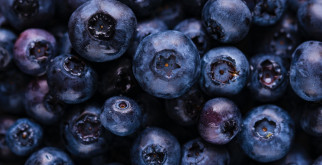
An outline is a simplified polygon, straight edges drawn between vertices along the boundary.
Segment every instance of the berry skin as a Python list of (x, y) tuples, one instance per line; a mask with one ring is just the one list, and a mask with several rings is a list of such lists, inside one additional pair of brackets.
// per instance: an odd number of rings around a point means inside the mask
[(291, 146), (294, 136), (294, 123), (286, 111), (277, 106), (273, 105), (262, 105), (251, 110), (246, 116), (243, 122), (243, 128), (239, 136), (240, 140), (240, 144), (245, 153), (251, 158), (259, 162), (271, 162), (280, 159), (285, 156), (288, 152)]
[(247, 59), (241, 51), (234, 47), (218, 47), (213, 49), (212, 49), (205, 54), (202, 59), (201, 68), (201, 77), (199, 83), (201, 88), (203, 92), (210, 96), (229, 96), (238, 94), (243, 88), (246, 85), (249, 72), (249, 64)]
[(46, 74), (46, 68), (50, 60), (55, 57), (56, 49), (56, 41), (53, 35), (46, 31), (41, 29), (28, 29), (22, 32), (15, 43), (14, 48), (14, 59), (17, 65), (21, 71), (30, 75), (36, 76), (40, 76)]
[(101, 110), (99, 106), (88, 104), (90, 105), (81, 105), (74, 107), (66, 117), (63, 122), (63, 134), (65, 146), (69, 152), (75, 156), (80, 157), (85, 157), (87, 158), (104, 153), (107, 149), (110, 138), (109, 134), (105, 130), (101, 123), (100, 118)]
[(18, 30), (21, 30), (32, 27), (43, 27), (47, 25), (50, 21), (54, 15), (55, 9), (55, 0), (2, 0), (1, 3), (0, 7), (2, 12), (5, 16), (11, 26)]
[(6, 29), (0, 28), (0, 71), (2, 71), (8, 69), (11, 63), (13, 56), (13, 50), (14, 42), (16, 39), (17, 38), (15, 34), (11, 31)]
[(195, 139), (188, 142), (183, 146), (182, 151), (181, 165), (228, 165), (230, 161), (230, 157), (229, 154), (226, 149), (220, 146), (213, 146), (209, 144), (204, 142), (200, 139)]
[(198, 125), (199, 133), (201, 137), (205, 140), (210, 143), (222, 145), (227, 143), (233, 139), (241, 129), (242, 120), (240, 111), (236, 105), (231, 101), (225, 98), (216, 98), (210, 100), (206, 102), (201, 112)]
[(322, 41), (322, 28), (321, 30), (322, 22), (322, 15), (320, 11), (322, 10), (322, 2), (319, 0), (310, 0), (300, 6), (297, 12), (297, 15), (300, 31), (301, 29), (304, 35), (302, 35), (308, 39)]
[(322, 99), (322, 58), (320, 54), (322, 50), (322, 42), (314, 41), (306, 41), (297, 47), (292, 56), (290, 71), (290, 83), (294, 92), (300, 97), (307, 101), (321, 101)]
[(25, 165), (74, 165), (73, 161), (71, 159), (66, 153), (59, 149), (54, 147), (45, 147), (35, 152), (29, 157), (25, 163)]
[(191, 126), (197, 123), (201, 111), (203, 106), (206, 101), (206, 97), (198, 88), (194, 87), (193, 88), (183, 95), (178, 98), (174, 99), (166, 100), (165, 104), (167, 113), (169, 114), (167, 115), (177, 123), (184, 126)]
[(250, 64), (251, 70), (250, 78), (249, 87), (255, 99), (264, 102), (273, 101), (277, 99), (283, 95), (286, 90), (287, 84), (288, 83), (287, 70), (283, 61), (280, 56), (276, 56), (269, 54), (264, 54), (260, 55), (253, 56), (250, 60)]
[(163, 1), (163, 0), (129, 0), (119, 0), (123, 3), (129, 6), (134, 12), (137, 16), (142, 17), (146, 17), (154, 13), (154, 12), (158, 6), (162, 5)]
[(176, 138), (167, 131), (159, 128), (152, 127), (148, 127), (139, 135), (135, 141), (131, 151), (131, 160), (133, 165), (179, 165), (180, 161), (180, 145)]
[(310, 107), (304, 110), (300, 120), (300, 123), (303, 130), (307, 133), (313, 136), (320, 137), (322, 137), (322, 105), (318, 105), (320, 106), (308, 106)]
[(36, 79), (29, 83), (29, 84), (26, 90), (24, 99), (26, 112), (31, 117), (43, 124), (53, 124), (57, 122), (61, 117), (63, 113), (64, 108), (64, 104), (60, 102), (49, 94), (49, 89), (48, 84), (46, 79), (42, 77), (43, 78)]
[(128, 48), (136, 27), (136, 18), (132, 10), (122, 3), (115, 0), (93, 0), (85, 3), (74, 11), (74, 12), (70, 18), (68, 26), (69, 28), (69, 36), (73, 47), (78, 54), (90, 61), (97, 62), (103, 62), (113, 60), (123, 55)]
[(252, 19), (251, 13), (246, 4), (241, 0), (209, 0), (204, 6), (202, 12), (202, 19), (207, 30), (209, 35), (214, 39), (222, 43), (235, 43), (241, 41), (247, 34), (250, 28), (251, 23)]
[(175, 30), (179, 31), (183, 33), (187, 36), (193, 41), (199, 52), (200, 56), (204, 56), (203, 55), (208, 49), (210, 45), (209, 41), (210, 42), (205, 29), (204, 28), (201, 21), (193, 18), (192, 19), (188, 19), (184, 20), (177, 25), (176, 26), (174, 30)]
[(48, 67), (47, 75), (47, 79), (48, 85), (51, 91), (52, 96), (66, 103), (71, 104), (75, 104), (83, 102), (91, 98), (95, 91), (97, 86), (97, 75), (95, 71), (83, 60), (76, 56), (66, 54), (58, 56), (51, 61)]
[(133, 40), (130, 46), (128, 51), (132, 57), (134, 56), (136, 51), (139, 44), (146, 36), (160, 32), (162, 32), (168, 30), (168, 28), (166, 24), (162, 20), (158, 19), (151, 19), (153, 20), (148, 20), (141, 22), (139, 22), (136, 28), (136, 32), (133, 38)]
[(252, 11), (253, 19), (253, 23), (259, 26), (268, 26), (273, 25), (278, 21), (280, 20), (286, 8), (286, 1), (288, 0), (257, 0), (254, 7)]
[(8, 130), (6, 134), (6, 141), (8, 146), (13, 153), (19, 156), (25, 156), (29, 154), (40, 145), (41, 142), (43, 137), (43, 131), (41, 126), (34, 122), (26, 118), (21, 118), (16, 121)]
[(143, 90), (152, 95), (161, 98), (167, 99), (176, 98), (182, 95), (189, 90), (191, 86), (195, 83), (199, 76), (200, 72), (200, 59), (198, 51), (191, 40), (182, 33), (177, 31), (166, 31), (151, 35), (143, 39), (140, 44), (133, 59), (133, 72), (136, 79)]
[(126, 136), (131, 134), (135, 132), (140, 126), (142, 119), (142, 113), (141, 109), (137, 103), (133, 100), (129, 98), (122, 96), (116, 96), (110, 98), (106, 100), (104, 105), (103, 106), (103, 111), (100, 116), (100, 121), (101, 119), (102, 124), (106, 129), (119, 136)]

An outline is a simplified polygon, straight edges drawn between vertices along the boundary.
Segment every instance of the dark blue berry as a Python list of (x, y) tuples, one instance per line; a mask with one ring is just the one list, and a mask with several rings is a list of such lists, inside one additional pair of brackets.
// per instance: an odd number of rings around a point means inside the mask
[(255, 99), (265, 102), (269, 101), (273, 101), (277, 99), (283, 95), (286, 89), (288, 83), (287, 70), (283, 61), (281, 57), (269, 54), (263, 54), (261, 55), (253, 56), (250, 61), (251, 72), (250, 76), (249, 87)]
[(60, 55), (53, 59), (50, 63), (48, 67), (47, 76), (47, 81), (53, 97), (57, 98), (62, 101), (69, 104), (74, 104), (86, 101), (93, 95), (96, 89), (97, 83), (97, 76), (95, 71), (84, 61), (77, 56), (69, 55)]
[(0, 159), (5, 161), (6, 160), (14, 160), (16, 158), (14, 154), (11, 151), (8, 145), (7, 144), (5, 139), (6, 133), (11, 126), (15, 123), (16, 119), (16, 118), (8, 116), (1, 116), (0, 119)]
[(5, 29), (1, 28), (0, 31), (0, 71), (3, 70), (5, 70), (10, 67), (13, 56), (13, 52), (14, 42), (16, 40), (16, 36), (12, 31)]
[(206, 31), (203, 26), (201, 21), (193, 18), (194, 19), (187, 19), (179, 23), (174, 29), (183, 33), (187, 36), (193, 41), (199, 52), (200, 56), (204, 56), (203, 55), (208, 49), (210, 45), (208, 36)]
[(276, 22), (280, 20), (286, 8), (286, 0), (257, 0), (255, 6), (252, 11), (253, 17), (253, 23), (260, 26), (267, 26), (275, 24)]
[(169, 99), (178, 97), (187, 92), (196, 81), (198, 79), (200, 71), (200, 59), (198, 51), (191, 40), (184, 35), (183, 33), (175, 31), (165, 31), (167, 32), (162, 32), (151, 35), (143, 39), (137, 50), (133, 60), (133, 73), (142, 88), (148, 93), (157, 97)]
[(8, 130), (6, 134), (6, 141), (8, 146), (13, 153), (19, 156), (25, 156), (29, 154), (40, 145), (41, 142), (43, 137), (43, 131), (41, 126), (34, 122), (26, 118), (21, 118), (23, 119), (18, 119)]
[(54, 58), (56, 51), (56, 41), (53, 35), (46, 31), (41, 29), (28, 29), (21, 33), (14, 46), (14, 59), (17, 65), (22, 72), (35, 76), (45, 75), (47, 65), (52, 58)]
[(303, 99), (309, 101), (321, 101), (322, 99), (322, 58), (321, 54), (322, 50), (322, 42), (314, 41), (308, 41), (303, 43), (299, 46), (297, 48), (294, 52), (292, 56), (290, 71), (290, 83), (295, 93)]
[(127, 5), (133, 10), (136, 15), (137, 16), (141, 17), (145, 17), (149, 16), (154, 13), (157, 8), (158, 7), (163, 4), (163, 0), (119, 0), (122, 2)]
[(100, 116), (100, 121), (101, 119), (102, 124), (106, 129), (119, 136), (125, 136), (129, 135), (133, 133), (139, 128), (142, 121), (142, 114), (143, 116), (141, 109), (137, 103), (133, 100), (127, 97), (121, 96), (117, 96), (107, 99), (105, 102), (102, 109), (103, 110)]
[(237, 106), (231, 101), (225, 98), (216, 98), (210, 100), (206, 102), (201, 112), (198, 125), (199, 133), (202, 138), (208, 142), (215, 144), (225, 144), (232, 140), (237, 134), (241, 130), (241, 126), (242, 122), (241, 114)]
[(54, 15), (55, 9), (55, 0), (4, 0), (2, 1), (1, 2), (1, 8), (2, 12), (11, 25), (13, 27), (20, 30), (32, 27), (43, 27), (47, 25)]
[(25, 165), (74, 165), (74, 164), (71, 158), (63, 151), (57, 148), (53, 147), (45, 147), (35, 152), (29, 157), (25, 163)]
[(304, 33), (304, 37), (308, 39), (310, 39), (322, 41), (322, 28), (321, 30), (322, 22), (322, 15), (320, 11), (322, 10), (322, 1), (318, 0), (310, 0), (300, 6), (297, 13), (297, 16), (300, 30)]
[(25, 93), (25, 99), (24, 99), (26, 111), (29, 116), (42, 123), (43, 124), (53, 124), (57, 122), (59, 120), (63, 113), (64, 108), (64, 104), (53, 97), (49, 94), (49, 89), (47, 81), (45, 78), (38, 78), (40, 79), (36, 79), (29, 83)]
[(132, 57), (134, 56), (138, 46), (141, 41), (147, 36), (155, 33), (162, 32), (168, 30), (168, 28), (167, 26), (162, 20), (158, 19), (151, 19), (153, 20), (148, 20), (141, 22), (139, 22), (136, 29), (136, 33), (134, 35), (133, 40), (130, 46), (128, 51)]
[(313, 136), (320, 137), (322, 137), (322, 107), (321, 105), (317, 106), (312, 106), (312, 105), (305, 109), (304, 108), (303, 113), (301, 117), (300, 122), (302, 129), (307, 133)]
[(229, 154), (226, 149), (220, 146), (213, 146), (209, 144), (204, 142), (200, 139), (195, 139), (188, 142), (183, 146), (182, 151), (181, 165), (228, 165), (230, 161), (230, 157)]
[(64, 142), (67, 149), (70, 153), (78, 157), (89, 157), (101, 154), (106, 151), (108, 146), (109, 140), (109, 134), (105, 130), (101, 123), (100, 116), (101, 112), (101, 108), (95, 105), (88, 104), (90, 105), (83, 105), (75, 106), (69, 114), (65, 117), (63, 124), (63, 132)]
[(129, 46), (130, 42), (135, 31), (136, 25), (136, 18), (132, 10), (122, 3), (118, 1), (114, 0), (100, 0), (102, 1), (92, 0), (94, 1), (89, 1), (81, 6), (75, 11), (70, 18), (68, 28), (69, 26), (69, 36), (73, 47), (77, 53), (88, 60), (96, 62), (103, 62), (113, 60), (123, 55)]
[(167, 115), (177, 123), (184, 126), (190, 126), (196, 124), (199, 118), (200, 113), (204, 104), (206, 101), (206, 97), (198, 88), (194, 87), (193, 88), (183, 95), (178, 98), (174, 99), (166, 100), (165, 104), (167, 113), (169, 114)]
[(235, 43), (241, 41), (247, 34), (250, 28), (252, 20), (251, 13), (249, 9), (245, 3), (241, 0), (209, 0), (203, 8), (202, 13), (202, 19), (207, 30), (209, 35), (214, 39), (222, 43)]
[(178, 24), (178, 22), (179, 22), (184, 19), (185, 15), (182, 3), (179, 3), (179, 1), (166, 1), (168, 2), (163, 3), (163, 5), (156, 10), (156, 18), (161, 20), (165, 22), (167, 26), (171, 29), (173, 29), (174, 26)]
[(279, 107), (274, 105), (262, 105), (251, 110), (246, 116), (243, 122), (243, 128), (240, 134), (240, 144), (245, 153), (251, 158), (259, 162), (271, 162), (280, 159), (285, 156), (288, 152), (291, 146), (294, 136), (294, 123), (286, 111)]
[(238, 94), (243, 88), (246, 85), (249, 72), (249, 64), (247, 59), (243, 53), (238, 49), (234, 47), (219, 47), (212, 49), (205, 54), (202, 59), (201, 70), (200, 87), (207, 95), (212, 96), (217, 96), (215, 95), (224, 96), (222, 95), (228, 96)]
[(135, 141), (131, 151), (131, 160), (133, 165), (179, 165), (180, 161), (180, 145), (176, 138), (167, 131), (159, 128), (154, 127), (150, 127), (145, 129), (137, 138)]

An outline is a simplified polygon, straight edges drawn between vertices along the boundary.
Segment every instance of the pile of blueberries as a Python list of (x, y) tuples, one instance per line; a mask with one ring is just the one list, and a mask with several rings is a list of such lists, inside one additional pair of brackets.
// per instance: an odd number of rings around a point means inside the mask
[(322, 165), (322, 0), (0, 0), (0, 165), (203, 165), (254, 165), (258, 164), (277, 165)]

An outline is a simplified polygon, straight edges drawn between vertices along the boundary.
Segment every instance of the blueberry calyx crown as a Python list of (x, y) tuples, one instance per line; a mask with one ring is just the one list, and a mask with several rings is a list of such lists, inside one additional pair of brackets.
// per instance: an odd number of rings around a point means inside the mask
[(178, 62), (178, 52), (177, 52), (173, 50), (163, 50), (161, 51), (156, 53), (156, 54), (153, 60), (152, 61), (152, 71), (157, 74), (161, 77), (167, 79), (171, 79), (177, 76), (179, 71), (181, 67), (179, 63)]
[(114, 104), (114, 105), (117, 111), (118, 110), (122, 110), (120, 111), (125, 110), (126, 110), (130, 108), (130, 103), (128, 101), (124, 100), (120, 100), (118, 101)]
[(33, 16), (37, 14), (39, 9), (39, 4), (38, 0), (15, 0), (13, 4), (13, 8), (15, 13), (20, 17), (29, 17)]
[(238, 129), (237, 122), (234, 120), (227, 120), (229, 121), (225, 121), (221, 126), (221, 132), (228, 136), (228, 137), (232, 137), (234, 134)]
[(212, 37), (216, 40), (222, 40), (225, 36), (224, 30), (219, 23), (218, 23), (214, 20), (209, 20), (211, 21), (207, 22), (207, 26), (208, 32), (209, 30), (212, 34)]
[(15, 129), (13, 134), (12, 135), (18, 145), (23, 146), (32, 146), (34, 143), (33, 139), (34, 133), (33, 129), (28, 125), (28, 124), (25, 123), (21, 124)]
[(228, 57), (229, 58), (224, 58), (216, 61), (212, 63), (210, 69), (211, 69), (210, 73), (210, 77), (215, 84), (218, 85), (228, 84), (232, 81), (235, 81), (239, 74), (239, 70), (238, 72), (234, 63), (234, 60)]
[(106, 41), (110, 40), (114, 36), (115, 32), (116, 20), (110, 15), (106, 13), (97, 13), (93, 15), (92, 15), (88, 21), (87, 28), (91, 36), (95, 38), (96, 39)]
[(74, 76), (81, 76), (83, 73), (85, 69), (85, 63), (77, 57), (75, 56), (70, 56), (68, 57), (64, 60), (63, 67), (67, 72)]
[(39, 63), (47, 61), (48, 57), (52, 55), (53, 54), (53, 50), (50, 43), (46, 41), (34, 41), (36, 42), (31, 42), (29, 45), (29, 50), (28, 48), (29, 54), (29, 56), (38, 61)]
[(257, 5), (259, 6), (255, 7), (254, 12), (255, 15), (262, 17), (266, 19), (271, 19), (277, 17), (278, 7), (276, 3), (275, 2), (279, 0), (264, 0), (260, 1)]
[(269, 89), (273, 89), (280, 85), (284, 77), (283, 77), (280, 65), (279, 65), (275, 62), (271, 60), (264, 60), (260, 65), (261, 67), (259, 71), (258, 77), (260, 82), (264, 87)]
[(99, 119), (100, 118), (96, 116), (91, 114), (85, 114), (81, 116), (80, 116), (74, 124), (73, 126), (73, 130), (75, 130), (76, 135), (81, 141), (83, 143), (87, 144), (92, 143), (97, 141), (102, 133), (101, 123)]
[(276, 132), (276, 127), (277, 127), (275, 122), (270, 120), (266, 118), (263, 118), (263, 119), (256, 121), (253, 128), (253, 132), (254, 132), (256, 136), (265, 139), (269, 139), (273, 137)]
[(161, 146), (156, 144), (153, 144), (148, 146), (143, 149), (142, 154), (144, 162), (148, 165), (163, 165), (167, 158), (167, 154), (165, 149)]
[(190, 159), (188, 160), (193, 160), (193, 162), (188, 162), (191, 163), (197, 163), (201, 162), (204, 158), (204, 156), (202, 154), (205, 148), (203, 144), (201, 143), (195, 142), (194, 141), (190, 147), (189, 147), (187, 156), (188, 158), (192, 158), (194, 159)]
[(285, 31), (286, 30), (282, 28), (281, 30), (275, 33), (274, 34), (273, 39), (270, 44), (270, 48), (272, 52), (276, 52), (278, 55), (281, 54), (286, 54), (291, 53), (291, 50), (292, 52), (294, 42), (292, 38), (290, 33)]

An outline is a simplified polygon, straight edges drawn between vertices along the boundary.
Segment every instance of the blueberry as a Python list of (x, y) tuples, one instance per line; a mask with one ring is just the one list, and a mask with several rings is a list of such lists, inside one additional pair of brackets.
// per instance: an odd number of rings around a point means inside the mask
[(241, 0), (229, 0), (231, 1), (223, 0), (209, 0), (203, 8), (202, 13), (202, 19), (205, 25), (209, 35), (217, 41), (224, 43), (235, 43), (241, 41), (247, 34), (250, 28), (252, 20), (251, 13), (246, 4)]
[(259, 162), (269, 162), (274, 161), (280, 159), (285, 156), (288, 152), (291, 146), (294, 136), (294, 123), (286, 111), (279, 107), (274, 105), (262, 105), (251, 110), (246, 116), (243, 122), (243, 129), (239, 135), (240, 139), (240, 144), (245, 153), (251, 158)]
[(13, 28), (20, 30), (32, 27), (45, 27), (54, 15), (55, 9), (55, 1), (53, 0), (5, 0), (1, 1), (1, 8), (2, 12)]
[(297, 144), (298, 145), (293, 145), (292, 149), (289, 152), (285, 157), (278, 161), (277, 161), (276, 165), (311, 165), (312, 163), (312, 161), (310, 155), (304, 147)]
[(34, 122), (26, 118), (21, 118), (16, 121), (8, 130), (6, 134), (6, 140), (7, 144), (12, 152), (17, 155), (20, 156), (25, 156), (29, 154), (40, 145), (41, 142), (43, 137), (43, 131), (41, 126)]
[(321, 55), (322, 49), (322, 42), (314, 41), (307, 41), (298, 46), (294, 52), (292, 56), (292, 60), (290, 70), (290, 83), (295, 93), (300, 97), (305, 100), (310, 101), (318, 101), (322, 100), (322, 79), (321, 81), (322, 73), (322, 59)]
[(179, 1), (169, 1), (167, 2), (166, 2), (156, 10), (156, 18), (161, 20), (165, 22), (167, 26), (171, 29), (173, 29), (174, 26), (178, 24), (178, 22), (179, 22), (184, 19), (185, 15), (183, 8), (182, 3), (179, 3)]
[(103, 62), (113, 60), (123, 55), (128, 48), (136, 27), (136, 18), (131, 9), (122, 3), (118, 1), (114, 0), (102, 0), (100, 1), (94, 0), (87, 2), (78, 8), (74, 12), (70, 18), (68, 26), (69, 28), (69, 36), (73, 47), (77, 53), (88, 60), (96, 62)]
[(165, 31), (148, 36), (142, 40), (137, 50), (133, 60), (133, 72), (136, 79), (145, 91), (154, 96), (167, 99), (179, 97), (189, 90), (189, 89), (195, 82), (198, 79), (200, 71), (200, 60), (198, 51), (191, 40), (184, 35), (183, 33), (175, 31)]
[(28, 29), (21, 33), (14, 46), (14, 59), (17, 65), (20, 69), (23, 72), (31, 75), (36, 76), (44, 75), (46, 72), (46, 68), (49, 61), (55, 56), (56, 50), (56, 41), (53, 35), (46, 31), (41, 29)]
[(16, 68), (11, 68), (0, 74), (0, 111), (9, 113), (14, 114), (19, 114), (23, 112), (24, 112), (24, 103), (23, 105), (24, 95), (25, 89), (28, 83), (29, 79), (30, 78), (23, 74)]
[(288, 0), (288, 4), (293, 11), (297, 12), (299, 8), (303, 5), (304, 5), (305, 1), (306, 2), (310, 0)]
[(234, 47), (219, 47), (212, 49), (205, 54), (202, 59), (201, 68), (200, 88), (209, 96), (223, 95), (228, 96), (238, 94), (243, 88), (246, 84), (249, 72), (249, 64), (245, 56), (241, 51)]
[(133, 165), (179, 165), (180, 161), (180, 145), (176, 138), (167, 131), (160, 128), (153, 127), (149, 127), (144, 130), (137, 138), (135, 141), (131, 151), (131, 160)]
[(320, 105), (318, 106), (310, 106), (306, 109), (303, 112), (300, 122), (302, 129), (307, 133), (313, 136), (320, 137), (322, 137), (322, 127), (321, 129), (322, 121), (322, 106)]
[(67, 0), (67, 4), (71, 7), (72, 11), (76, 10), (78, 7), (85, 3), (89, 1), (90, 0)]
[(206, 31), (203, 26), (201, 21), (193, 18), (192, 19), (188, 19), (184, 20), (177, 25), (176, 26), (174, 29), (183, 33), (187, 36), (193, 41), (195, 45), (198, 49), (199, 53), (201, 56), (206, 52), (210, 45), (208, 36)]
[(253, 16), (253, 23), (260, 26), (266, 26), (273, 25), (278, 21), (280, 20), (286, 8), (286, 0), (257, 0), (254, 8), (252, 12)]
[(206, 101), (206, 97), (198, 88), (194, 87), (193, 88), (183, 95), (178, 98), (167, 100), (166, 100), (165, 104), (167, 113), (169, 114), (167, 115), (177, 123), (184, 126), (190, 126), (196, 124), (199, 118), (200, 113), (204, 104)]
[(110, 138), (109, 134), (105, 130), (101, 123), (100, 117), (101, 111), (100, 107), (94, 104), (90, 104), (86, 105), (81, 105), (75, 106), (69, 114), (65, 117), (63, 124), (63, 132), (64, 142), (67, 149), (70, 153), (78, 157), (90, 157), (96, 155), (101, 154), (107, 150), (108, 143)]
[(305, 37), (309, 39), (317, 40), (322, 41), (322, 29), (320, 28), (322, 25), (322, 15), (320, 11), (322, 10), (322, 2), (319, 0), (310, 0), (300, 6), (297, 13), (297, 16), (300, 30), (303, 32)]
[(49, 93), (49, 89), (47, 81), (45, 78), (38, 78), (40, 79), (36, 79), (29, 83), (25, 93), (25, 99), (24, 99), (26, 111), (29, 116), (42, 123), (43, 124), (53, 124), (57, 122), (58, 122), (63, 113), (64, 108), (64, 104), (59, 101), (55, 98), (50, 95)]
[(272, 101), (276, 100), (283, 95), (286, 89), (288, 81), (287, 72), (287, 68), (286, 70), (285, 64), (281, 57), (269, 54), (263, 54), (257, 55), (252, 57), (250, 61), (251, 72), (250, 77), (249, 86), (248, 86), (252, 93), (255, 99), (259, 100), (263, 102)]
[(199, 133), (202, 138), (208, 142), (215, 144), (225, 144), (232, 140), (237, 134), (241, 130), (241, 126), (242, 122), (241, 114), (237, 106), (233, 102), (228, 99), (224, 98), (216, 98), (210, 100), (206, 102), (201, 112), (198, 125)]
[(16, 118), (8, 116), (0, 116), (0, 159), (5, 161), (6, 160), (14, 160), (15, 158), (15, 156), (11, 151), (6, 142), (5, 137), (7, 130), (15, 123), (16, 119)]
[(100, 115), (100, 119), (102, 123), (102, 124), (106, 129), (119, 136), (126, 136), (131, 134), (135, 132), (140, 126), (142, 119), (142, 113), (141, 109), (137, 103), (133, 100), (127, 97), (121, 96), (115, 96), (106, 100), (104, 105), (102, 114)]
[(195, 140), (191, 140), (185, 144), (184, 145), (182, 149), (182, 152), (181, 165), (226, 165), (230, 164), (230, 158), (229, 154), (226, 149), (220, 146), (211, 146), (210, 144), (206, 143), (199, 139), (193, 139)]
[[(103, 79), (99, 81), (99, 87), (98, 92), (105, 96), (110, 96), (108, 97), (119, 95), (132, 96), (136, 96), (139, 89), (139, 86), (133, 74), (132, 67), (132, 62), (131, 60), (127, 58), (121, 57), (121, 58), (104, 68), (104, 72), (102, 76), (99, 76)], [(108, 72), (105, 71), (107, 70)]]
[(154, 13), (158, 6), (162, 5), (163, 1), (164, 0), (119, 0), (123, 3), (129, 6), (133, 10), (136, 15), (137, 16), (142, 17), (146, 17)]
[(16, 36), (12, 31), (5, 29), (1, 28), (0, 31), (0, 71), (5, 70), (10, 67), (13, 56), (13, 51), (14, 41), (16, 40)]
[(167, 26), (162, 20), (158, 19), (150, 19), (152, 20), (148, 20), (140, 22), (139, 22), (137, 26), (135, 36), (134, 34), (133, 40), (129, 48), (128, 52), (129, 52), (131, 56), (134, 56), (138, 46), (141, 41), (147, 36), (158, 32), (162, 32), (168, 30), (168, 28)]
[(48, 67), (47, 74), (47, 81), (48, 85), (51, 90), (52, 96), (66, 103), (70, 104), (74, 104), (83, 102), (91, 98), (94, 93), (96, 89), (97, 83), (97, 75), (95, 71), (84, 61), (76, 56), (66, 54), (58, 56), (51, 61)]
[(45, 147), (35, 152), (29, 157), (25, 163), (25, 165), (66, 165), (74, 165), (74, 164), (70, 157), (63, 151), (57, 148), (53, 147)]

